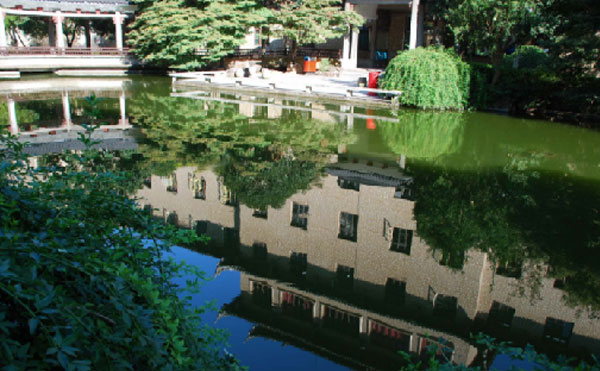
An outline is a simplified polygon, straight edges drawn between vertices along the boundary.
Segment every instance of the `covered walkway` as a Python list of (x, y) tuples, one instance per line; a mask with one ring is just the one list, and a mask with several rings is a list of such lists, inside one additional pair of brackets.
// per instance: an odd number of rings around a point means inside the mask
[[(0, 5), (0, 70), (53, 70), (63, 68), (126, 68), (132, 66), (132, 60), (128, 54), (128, 49), (124, 47), (123, 25), (126, 20), (132, 17), (135, 9), (127, 0), (71, 0), (67, 1), (57, 0), (46, 1), (28, 0), (1, 0)], [(47, 18), (48, 27), (47, 42), (42, 46), (30, 46), (10, 45), (7, 35), (6, 16), (33, 17)], [(96, 45), (95, 40), (97, 36), (90, 22), (99, 20), (112, 20), (114, 27), (114, 46), (107, 47)], [(79, 26), (72, 26), (86, 29), (80, 37), (86, 37), (86, 47), (69, 46), (65, 32), (65, 23), (67, 19), (87, 20), (85, 27)]]

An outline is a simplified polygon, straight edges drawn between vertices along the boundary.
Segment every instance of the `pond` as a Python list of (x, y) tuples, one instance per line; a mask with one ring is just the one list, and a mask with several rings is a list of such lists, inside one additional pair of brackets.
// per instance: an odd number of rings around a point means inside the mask
[(194, 299), (195, 306), (214, 299), (215, 309), (205, 314), (205, 321), (230, 332), (228, 350), (253, 370), (398, 369), (403, 362), (398, 350), (423, 358), (437, 344), (436, 358), (469, 365), (477, 361), (477, 351), (469, 335), (480, 331), (520, 345), (529, 343), (546, 354), (569, 354), (585, 360), (600, 352), (600, 133), (570, 126), (482, 113), (391, 111), (322, 101), (296, 101), (272, 94), (261, 97), (205, 90), (172, 93), (168, 78), (140, 77), (121, 79), (37, 79), (5, 94), (3, 124), (33, 144), (27, 151), (35, 155), (76, 148), (77, 125), (84, 120), (85, 95), (101, 96), (105, 125), (97, 135), (106, 149), (136, 152), (128, 166), (140, 177), (137, 195), (141, 207), (152, 208), (156, 217), (211, 237), (208, 245), (174, 249), (175, 257), (202, 268), (212, 279)]

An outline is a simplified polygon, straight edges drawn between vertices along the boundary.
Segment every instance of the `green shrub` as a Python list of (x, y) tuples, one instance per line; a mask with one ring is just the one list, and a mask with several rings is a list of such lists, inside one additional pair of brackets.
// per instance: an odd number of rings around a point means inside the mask
[(399, 99), (402, 104), (427, 109), (463, 109), (467, 105), (470, 87), (470, 67), (460, 59), (457, 55), (439, 48), (419, 48), (412, 50), (404, 51), (394, 58), (389, 64), (382, 79), (382, 89), (399, 90), (403, 92)]
[[(199, 370), (203, 369), (226, 370), (235, 369), (237, 365), (219, 355), (221, 333), (200, 323), (201, 308), (193, 309), (185, 296), (202, 280), (200, 273), (193, 267), (166, 259), (173, 243), (192, 242), (198, 239), (192, 232), (159, 223), (137, 206), (135, 200), (127, 198), (127, 191), (137, 188), (133, 172), (114, 171), (118, 158), (107, 152), (86, 151), (81, 154), (64, 154), (59, 162), (43, 161), (48, 166), (32, 169), (20, 143), (1, 132), (0, 143), (9, 149), (0, 152), (0, 332), (0, 362), (6, 370), (110, 370)], [(188, 278), (186, 290), (177, 286), (173, 280)], [(88, 138), (84, 138), (88, 147), (93, 143)]]

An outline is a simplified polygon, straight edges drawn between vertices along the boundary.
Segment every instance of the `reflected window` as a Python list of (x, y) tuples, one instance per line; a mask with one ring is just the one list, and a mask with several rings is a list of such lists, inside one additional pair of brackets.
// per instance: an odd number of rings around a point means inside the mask
[(305, 230), (307, 229), (307, 225), (309, 206), (300, 204), (294, 202), (292, 208), (292, 215), (291, 226), (301, 228)]
[(412, 189), (412, 179), (408, 180), (402, 180), (401, 183), (397, 184), (395, 191), (394, 197), (399, 199), (414, 200)]
[(264, 308), (271, 308), (272, 298), (272, 289), (268, 284), (260, 282), (252, 281), (251, 280), (252, 300), (254, 304)]
[(289, 316), (302, 320), (307, 321), (312, 321), (313, 315), (313, 311), (314, 301), (293, 293), (284, 291), (283, 290), (281, 299), (282, 313)]
[(419, 354), (421, 360), (429, 360), (433, 356), (437, 360), (443, 362), (448, 362), (452, 360), (452, 356), (454, 352), (454, 348), (453, 344), (449, 342), (444, 339), (440, 338), (437, 341), (426, 335), (419, 337), (418, 349), (417, 353)]
[(265, 243), (259, 242), (255, 242), (252, 246), (252, 250), (253, 258), (257, 260), (266, 260), (268, 251), (267, 250), (267, 246)]
[(386, 305), (394, 308), (399, 307), (403, 305), (405, 301), (406, 289), (406, 282), (397, 280), (396, 279), (388, 278), (386, 282), (385, 289), (385, 294), (384, 298)]
[(194, 229), (197, 235), (199, 236), (207, 233), (208, 222), (206, 221), (196, 221), (194, 225)]
[(204, 177), (199, 176), (194, 173), (188, 173), (188, 188), (193, 194), (194, 198), (199, 199), (206, 200), (206, 182)]
[(508, 329), (510, 328), (515, 313), (515, 309), (509, 306), (502, 304), (494, 300), (489, 312), (488, 321), (490, 325)]
[(177, 213), (173, 211), (174, 212), (170, 212), (167, 214), (166, 223), (172, 225), (177, 226), (178, 224), (178, 217)]
[(172, 174), (166, 177), (161, 177), (161, 180), (166, 189), (167, 192), (177, 193), (177, 180), (176, 175), (177, 174), (173, 173)]
[(353, 286), (354, 274), (354, 268), (349, 267), (341, 265), (337, 265), (336, 280), (337, 287), (342, 289), (351, 290)]
[(237, 205), (237, 200), (235, 195), (228, 187), (224, 185), (224, 181), (223, 176), (219, 177), (217, 181), (218, 191), (218, 198), (220, 202), (224, 205), (230, 206), (234, 206)]
[(546, 320), (543, 337), (550, 341), (562, 344), (568, 344), (572, 334), (574, 323), (548, 317)]
[(144, 186), (150, 189), (151, 189), (152, 184), (151, 179), (149, 176), (147, 179), (146, 177), (143, 181)]
[(258, 209), (254, 209), (252, 215), (252, 216), (257, 218), (268, 219), (268, 212), (266, 208), (264, 210)]
[(570, 276), (565, 276), (565, 277), (558, 279), (555, 280), (553, 286), (555, 288), (560, 289), (564, 289), (565, 285), (570, 281)]
[(372, 343), (385, 348), (395, 351), (409, 351), (411, 334), (407, 332), (396, 329), (375, 321), (370, 321), (369, 337)]
[(338, 238), (343, 239), (349, 240), (355, 242), (357, 241), (357, 233), (358, 215), (342, 212), (341, 211), (339, 219), (339, 231)]
[(455, 317), (457, 310), (457, 298), (452, 296), (437, 294), (434, 299), (433, 304), (433, 315), (439, 317), (447, 319), (452, 319)]
[(360, 187), (360, 183), (345, 178), (339, 177), (338, 176), (337, 182), (338, 186), (343, 189), (347, 189), (352, 190), (359, 191)]
[(520, 278), (522, 273), (522, 262), (518, 261), (506, 261), (508, 262), (499, 263), (496, 270), (496, 274), (507, 277), (516, 278)]
[(300, 276), (306, 275), (307, 269), (307, 253), (302, 253), (292, 252), (290, 259), (290, 269), (293, 274)]
[(434, 250), (432, 255), (434, 259), (441, 265), (456, 269), (462, 269), (464, 265), (464, 261), (465, 255), (464, 251), (445, 251), (438, 249)]
[(144, 213), (149, 214), (147, 215), (152, 215), (153, 213), (153, 208), (151, 204), (145, 204), (143, 208)]
[(325, 306), (324, 309), (323, 323), (324, 327), (336, 330), (349, 335), (358, 336), (359, 332), (359, 317), (350, 313), (329, 306)]
[(239, 247), (239, 234), (237, 230), (233, 228), (224, 228), (224, 246), (228, 248), (235, 248)]
[(397, 252), (400, 252), (405, 254), (410, 255), (411, 248), (412, 242), (413, 232), (414, 231), (395, 227), (393, 229), (393, 233), (391, 245), (390, 250)]

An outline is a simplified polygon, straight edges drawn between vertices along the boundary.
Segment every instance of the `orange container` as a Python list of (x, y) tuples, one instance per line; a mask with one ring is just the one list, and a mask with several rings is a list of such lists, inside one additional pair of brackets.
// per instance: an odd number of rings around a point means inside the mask
[(315, 60), (311, 60), (307, 61), (304, 61), (304, 63), (303, 67), (304, 73), (312, 73), (316, 72), (316, 67), (317, 61)]

